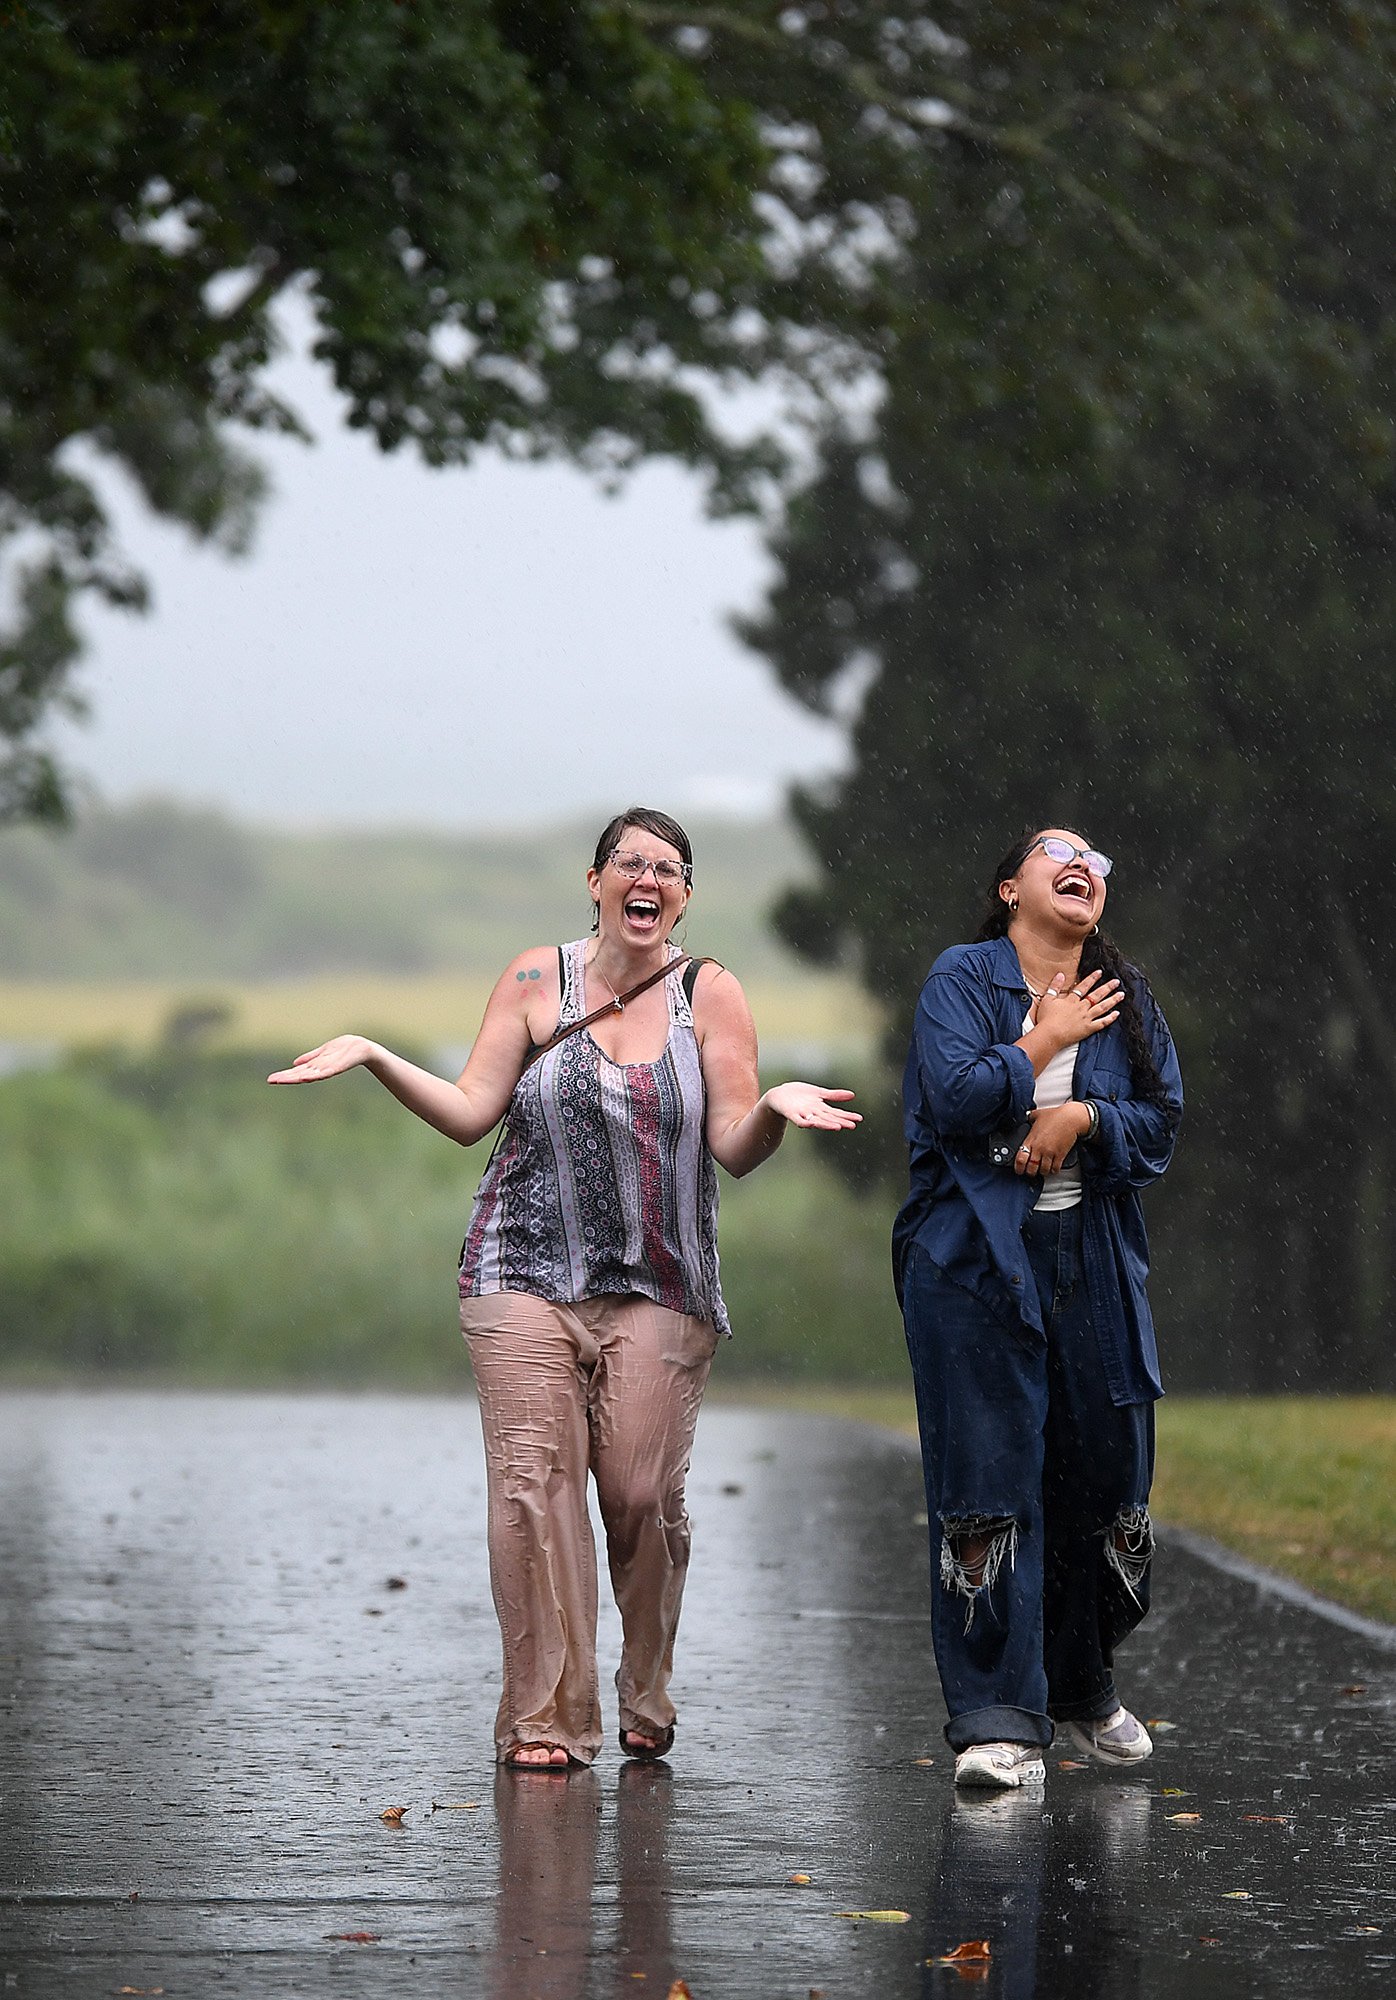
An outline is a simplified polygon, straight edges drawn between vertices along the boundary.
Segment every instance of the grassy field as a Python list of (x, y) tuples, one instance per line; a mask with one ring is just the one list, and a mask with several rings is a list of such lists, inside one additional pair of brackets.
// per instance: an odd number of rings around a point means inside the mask
[[(604, 812), (585, 820), (504, 830), (451, 833), (387, 829), (289, 830), (250, 825), (167, 801), (149, 800), (118, 808), (86, 804), (72, 827), (60, 832), (29, 826), (0, 827), (0, 965), (30, 979), (250, 981), (340, 973), (492, 975), (525, 945), (579, 936), (591, 915), (584, 875)], [(693, 822), (695, 873), (688, 927), (691, 944), (753, 978), (799, 980), (803, 969), (777, 939), (768, 915), (786, 887), (809, 877), (810, 863), (793, 828), (781, 819)]]
[[(1169, 1397), (1158, 1408), (1158, 1464), (1152, 1504), (1160, 1520), (1189, 1527), (1368, 1616), (1396, 1623), (1396, 1398), (1257, 1397), (1249, 1399)], [(916, 1436), (911, 1389), (785, 1384), (759, 1390), (763, 1398), (889, 1427)], [(749, 1399), (753, 1391), (744, 1385), (733, 1393)]]
[[(225, 1010), (223, 1024), (205, 1038), (209, 1047), (253, 1046), (295, 1052), (348, 1029), (428, 1047), (458, 1047), (472, 1040), (491, 987), (490, 975), (420, 974), (335, 974), (261, 981), (169, 979), (127, 980), (0, 980), (0, 1041), (61, 1046), (109, 1044), (137, 1047), (155, 1044), (181, 1010), (211, 1006)], [(809, 1043), (853, 1061), (864, 1060), (876, 1030), (876, 1014), (868, 998), (851, 980), (803, 971), (797, 981), (758, 977), (743, 981), (764, 1047), (779, 1057)]]
[[(273, 1057), (245, 1050), (214, 1054), (170, 1049), (92, 1053), (0, 1082), (0, 1354), (35, 1377), (68, 1380), (89, 1370), (208, 1385), (351, 1384), (432, 1388), (462, 1381), (461, 1343), (454, 1331), (454, 1265), (486, 1145), (464, 1152), (407, 1115), (364, 1073), (306, 1090), (270, 1091), (263, 1082)], [(855, 1198), (820, 1157), (830, 1139), (798, 1133), (759, 1174), (723, 1188), (723, 1282), (738, 1338), (727, 1352), (727, 1370), (817, 1378), (894, 1380), (902, 1341), (887, 1275), (887, 1204)]]

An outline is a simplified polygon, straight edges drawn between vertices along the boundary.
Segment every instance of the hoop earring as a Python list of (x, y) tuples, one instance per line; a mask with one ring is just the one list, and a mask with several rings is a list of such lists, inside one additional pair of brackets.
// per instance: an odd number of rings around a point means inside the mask
[(1093, 925), (1090, 934), (1091, 936), (1095, 936), (1099, 935), (1100, 929), (1098, 922)]

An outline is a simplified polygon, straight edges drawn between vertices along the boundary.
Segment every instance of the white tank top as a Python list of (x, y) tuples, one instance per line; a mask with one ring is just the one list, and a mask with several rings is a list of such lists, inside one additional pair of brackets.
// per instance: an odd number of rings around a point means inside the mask
[[(1034, 1103), (1038, 1108), (1055, 1108), (1071, 1100), (1074, 1094), (1074, 1074), (1079, 1044), (1071, 1044), (1056, 1054), (1035, 1080)], [(1074, 1162), (1069, 1166), (1044, 1176), (1041, 1191), (1034, 1206), (1037, 1212), (1054, 1212), (1078, 1205), (1082, 1199), (1082, 1180), (1079, 1164)], [(1030, 1011), (1024, 1018), (1024, 1033), (1035, 1026)]]

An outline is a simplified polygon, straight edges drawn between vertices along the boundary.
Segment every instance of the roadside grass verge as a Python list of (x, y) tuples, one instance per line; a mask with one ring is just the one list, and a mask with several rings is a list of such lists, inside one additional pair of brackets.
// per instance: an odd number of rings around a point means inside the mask
[[(1364, 1615), (1396, 1624), (1396, 1400), (1390, 1396), (1210, 1398), (1169, 1396), (1158, 1406), (1158, 1458), (1152, 1505), (1160, 1521), (1190, 1528)], [(911, 1388), (791, 1383), (719, 1384), (718, 1395), (731, 1400), (758, 1400), (859, 1420), (917, 1435)]]

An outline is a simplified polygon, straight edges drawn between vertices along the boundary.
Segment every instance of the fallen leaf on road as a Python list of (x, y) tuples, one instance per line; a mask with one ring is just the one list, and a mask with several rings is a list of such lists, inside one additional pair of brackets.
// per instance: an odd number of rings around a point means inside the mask
[(1167, 1820), (1176, 1823), (1196, 1823), (1201, 1821), (1202, 1815), (1197, 1812), (1184, 1811), (1166, 1815)]
[(990, 1971), (990, 1946), (987, 1940), (972, 1940), (961, 1944), (945, 1956), (925, 1961), (929, 1966), (943, 1966), (953, 1969), (959, 1980), (966, 1982), (987, 1981)]
[(1167, 1798), (1185, 1797), (1189, 1795), (1187, 1791), (1182, 1788), (1172, 1787), (1165, 1787), (1161, 1789), (1160, 1796)]
[(1355, 1929), (1357, 1934), (1362, 1935), (1381, 1935), (1380, 1927), (1371, 1926), (1357, 1926)]
[(410, 1808), (405, 1805), (395, 1805), (383, 1809), (379, 1816), (384, 1823), (393, 1826), (401, 1826), (405, 1816)]
[(392, 1591), (402, 1590), (408, 1587), (406, 1579), (399, 1576), (389, 1576), (386, 1581), (386, 1588)]
[(1083, 1770), (1088, 1768), (1087, 1763), (1079, 1760), (1058, 1759), (1058, 1768), (1064, 1770)]
[(112, 1991), (119, 1995), (163, 1995), (165, 1991), (164, 1987), (141, 1988), (130, 1985), (124, 1985)]
[(1164, 1732), (1176, 1730), (1177, 1725), (1171, 1721), (1161, 1718), (1148, 1718), (1146, 1725), (1149, 1730), (1157, 1732)]
[(1224, 1899), (1233, 1900), (1251, 1900), (1251, 1892), (1240, 1890), (1223, 1892)]
[(352, 1931), (343, 1933), (325, 1934), (327, 1941), (340, 1941), (355, 1944), (368, 1944), (380, 1941), (380, 1934), (367, 1931)]
[(927, 1756), (922, 1756), (912, 1760), (914, 1765), (920, 1767), (925, 1767), (932, 1766), (935, 1762), (934, 1758)]
[(438, 1802), (433, 1800), (431, 1806), (431, 1812), (444, 1811), (474, 1811), (482, 1809), (479, 1802)]
[(692, 2000), (691, 1990), (686, 1982), (681, 1979), (676, 1979), (671, 1985), (666, 2000)]
[(902, 1923), (910, 1921), (910, 1912), (893, 1909), (883, 1910), (849, 1910), (839, 1911), (834, 1914), (840, 1918), (881, 1923)]
[(787, 1878), (788, 1884), (798, 1886), (808, 1886), (811, 1882), (810, 1874), (798, 1872), (790, 1874)]
[(1291, 1822), (1292, 1816), (1286, 1815), (1269, 1815), (1252, 1813), (1243, 1815), (1245, 1821), (1255, 1823), (1278, 1824), (1287, 1824)]
[(1366, 1684), (1350, 1684), (1341, 1688), (1340, 1692), (1345, 1696), (1354, 1697), (1364, 1695), (1368, 1690)]
[(1199, 1936), (1197, 1941), (1204, 1946), (1214, 1946), (1220, 1943), (1220, 1939), (1210, 1936)]

